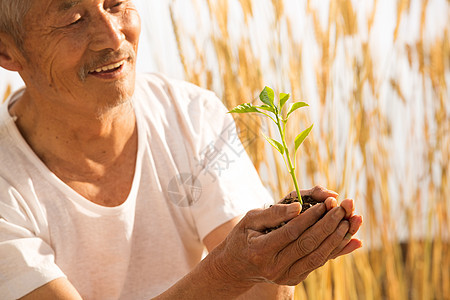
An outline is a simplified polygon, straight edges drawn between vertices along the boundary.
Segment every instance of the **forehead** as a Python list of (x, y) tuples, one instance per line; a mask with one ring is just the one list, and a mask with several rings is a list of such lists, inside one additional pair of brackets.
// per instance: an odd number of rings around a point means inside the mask
[(25, 35), (31, 34), (32, 32), (41, 31), (47, 31), (52, 29), (58, 20), (70, 12), (71, 9), (79, 5), (89, 2), (96, 3), (105, 0), (28, 0), (31, 4), (30, 8), (24, 18), (22, 22), (25, 31)]
[(64, 12), (80, 4), (86, 0), (33, 0), (32, 3), (31, 12), (34, 13), (46, 13), (44, 14), (53, 13)]
[(82, 2), (82, 0), (61, 0), (57, 1), (52, 1), (55, 2), (56, 2), (55, 7), (57, 11), (64, 11), (68, 10)]

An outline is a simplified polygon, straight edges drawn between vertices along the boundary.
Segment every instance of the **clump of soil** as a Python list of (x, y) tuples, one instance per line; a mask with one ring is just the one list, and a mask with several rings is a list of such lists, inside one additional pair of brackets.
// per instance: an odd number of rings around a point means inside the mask
[[(302, 196), (303, 205), (300, 214), (304, 212), (308, 209), (321, 202), (314, 200), (311, 196), (305, 195), (306, 196)], [(299, 202), (298, 197), (299, 196), (294, 196), (296, 197), (287, 197), (277, 203), (280, 204), (290, 204), (295, 202)], [(275, 227), (266, 229), (264, 232), (267, 233), (279, 228), (286, 224), (285, 222), (284, 222), (279, 225)]]
[[(300, 213), (302, 213), (316, 204), (321, 203), (319, 202), (314, 200), (311, 196), (305, 195), (306, 196), (302, 196), (303, 206), (302, 204), (302, 209)], [(290, 204), (295, 202), (299, 202), (298, 197), (298, 196), (294, 197), (287, 197), (280, 201), (279, 204)]]

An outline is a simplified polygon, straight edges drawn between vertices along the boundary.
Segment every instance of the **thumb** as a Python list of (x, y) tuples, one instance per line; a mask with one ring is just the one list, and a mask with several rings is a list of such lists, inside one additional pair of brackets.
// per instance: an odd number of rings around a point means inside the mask
[(246, 227), (258, 231), (262, 231), (268, 228), (272, 228), (277, 226), (281, 224), (282, 222), (286, 222), (297, 216), (301, 210), (301, 206), (299, 202), (295, 202), (288, 205), (278, 204), (274, 205), (269, 208), (261, 210), (253, 210), (248, 213), (244, 218), (246, 223)]

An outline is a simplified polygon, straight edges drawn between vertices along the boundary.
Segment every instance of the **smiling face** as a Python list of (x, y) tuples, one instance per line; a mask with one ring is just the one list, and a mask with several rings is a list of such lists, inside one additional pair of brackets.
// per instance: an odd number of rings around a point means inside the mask
[(96, 111), (115, 106), (130, 98), (134, 91), (136, 52), (138, 47), (140, 28), (140, 19), (135, 7), (131, 1), (103, 0), (32, 0), (33, 4), (24, 21), (24, 29), (22, 68), (19, 72), (26, 84), (27, 90), (32, 96), (49, 101), (57, 101), (58, 105), (71, 106), (72, 109), (89, 109)]

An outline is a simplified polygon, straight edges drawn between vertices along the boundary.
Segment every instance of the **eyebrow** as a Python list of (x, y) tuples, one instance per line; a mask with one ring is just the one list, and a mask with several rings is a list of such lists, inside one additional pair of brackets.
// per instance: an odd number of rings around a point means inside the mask
[(58, 7), (58, 11), (66, 11), (72, 8), (82, 2), (82, 0), (65, 0), (67, 1), (63, 1)]

